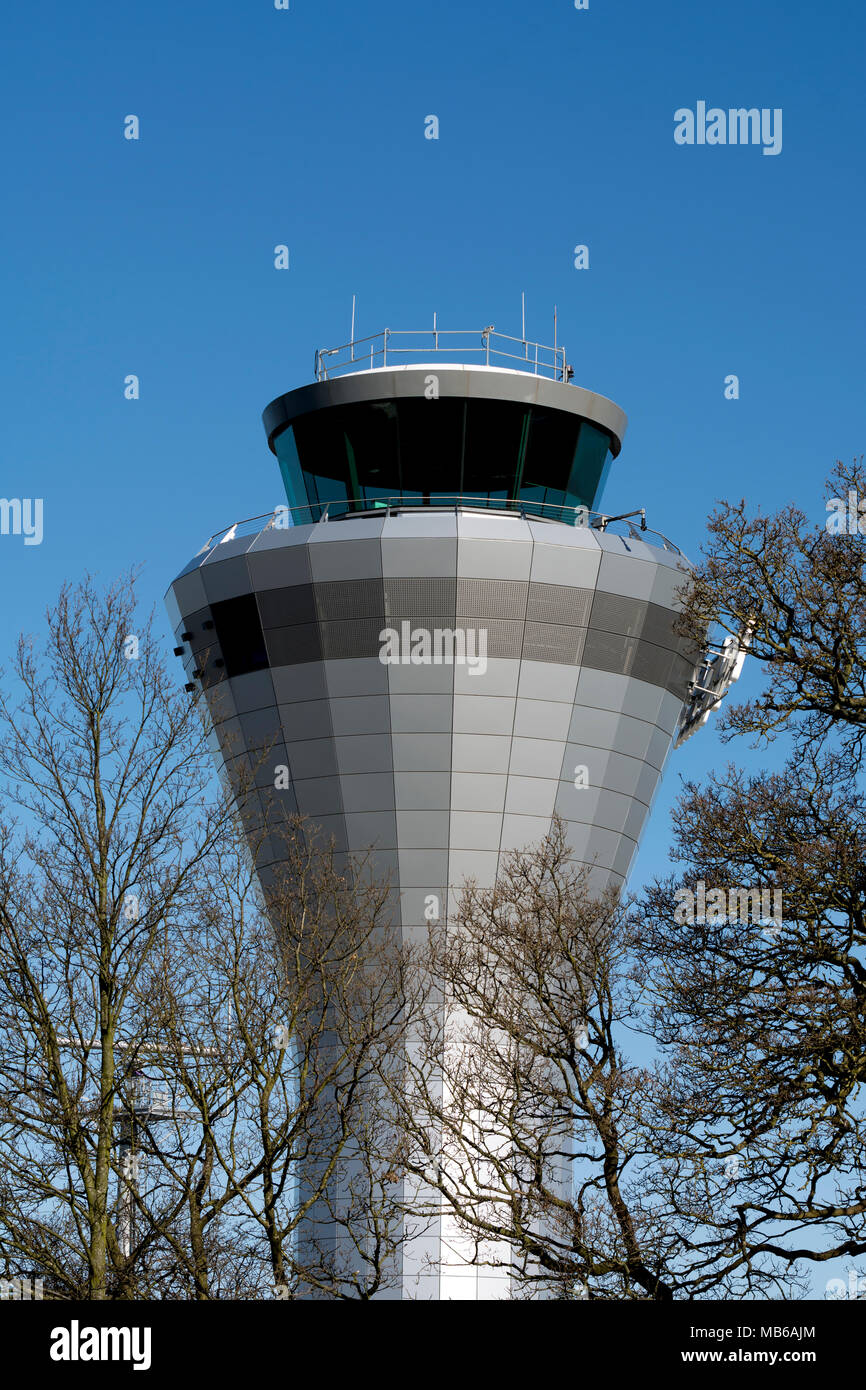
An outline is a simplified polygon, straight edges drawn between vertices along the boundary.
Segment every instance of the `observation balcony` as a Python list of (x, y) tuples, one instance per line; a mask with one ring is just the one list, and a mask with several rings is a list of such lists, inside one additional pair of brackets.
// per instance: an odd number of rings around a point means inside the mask
[(684, 553), (664, 534), (647, 526), (645, 508), (616, 516), (600, 512), (590, 512), (584, 507), (567, 507), (514, 500), (492, 507), (487, 499), (454, 494), (451, 498), (437, 497), (435, 503), (417, 506), (401, 496), (379, 499), (371, 506), (341, 502), (327, 504), (322, 508), (315, 506), (290, 507), (284, 504), (278, 505), (273, 511), (237, 521), (212, 533), (196, 555), (201, 556), (223, 543), (258, 535), (268, 530), (351, 520), (358, 517), (375, 518), (429, 511), (431, 506), (437, 510), (470, 513), (517, 515), (520, 519), (588, 527), (596, 532), (622, 534), (681, 557)]
[(314, 373), (316, 381), (321, 382), (343, 374), (404, 366), (433, 365), (441, 361), (453, 365), (497, 367), (525, 372), (563, 383), (570, 382), (573, 374), (564, 345), (548, 346), (496, 332), (492, 324), (481, 330), (442, 330), (437, 327), (425, 330), (395, 330), (387, 328), (376, 334), (335, 347), (318, 349), (315, 355)]

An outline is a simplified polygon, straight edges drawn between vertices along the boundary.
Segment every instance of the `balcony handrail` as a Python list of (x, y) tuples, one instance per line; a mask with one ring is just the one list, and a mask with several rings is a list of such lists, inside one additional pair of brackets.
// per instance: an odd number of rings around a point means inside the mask
[[(355, 338), (337, 347), (316, 349), (314, 371), (316, 381), (322, 382), (343, 373), (372, 370), (381, 358), (381, 366), (387, 367), (390, 353), (393, 365), (401, 365), (394, 361), (395, 357), (444, 358), (449, 356), (452, 362), (455, 354), (482, 356), (484, 365), (495, 365), (499, 358), (518, 365), (514, 369), (568, 383), (573, 375), (564, 345), (551, 346), (497, 332), (492, 324), (481, 330), (454, 330), (438, 328), (415, 330), (395, 330), (388, 328), (363, 338)], [(479, 344), (440, 345), (440, 339), (481, 339)], [(423, 346), (404, 345), (393, 340), (407, 338), (423, 339)], [(522, 352), (509, 351), (498, 343), (520, 345)]]
[[(661, 532), (646, 525), (645, 509), (641, 508), (629, 513), (615, 516), (582, 507), (556, 503), (537, 503), (524, 499), (506, 499), (492, 506), (484, 495), (436, 494), (437, 501), (433, 503), (413, 502), (400, 494), (374, 500), (376, 503), (345, 501), (291, 507), (282, 503), (270, 512), (240, 520), (212, 534), (196, 554), (202, 555), (219, 545), (238, 538), (239, 529), (255, 525), (255, 535), (270, 529), (287, 529), (291, 526), (330, 523), (362, 517), (385, 517), (402, 513), (428, 513), (432, 510), (466, 510), (487, 513), (517, 514), (524, 520), (562, 521), (568, 513), (574, 516), (574, 524), (605, 532), (611, 525), (624, 524), (633, 540), (656, 536), (661, 548), (682, 556), (680, 548)], [(329, 509), (333, 507), (348, 508), (332, 516)], [(314, 512), (322, 513), (315, 521), (308, 515)], [(641, 526), (636, 526), (632, 518), (641, 517)], [(307, 520), (296, 519), (306, 513)], [(241, 535), (254, 534), (243, 529)], [(549, 511), (555, 516), (544, 516)]]

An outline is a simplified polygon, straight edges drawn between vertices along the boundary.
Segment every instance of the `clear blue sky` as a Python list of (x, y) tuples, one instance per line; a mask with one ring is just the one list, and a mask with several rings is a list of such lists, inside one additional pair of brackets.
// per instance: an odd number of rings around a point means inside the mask
[[(519, 332), (520, 291), (526, 291), (529, 336), (551, 340), (553, 303), (578, 383), (611, 396), (629, 413), (630, 429), (604, 499), (609, 510), (647, 505), (650, 521), (694, 555), (713, 501), (724, 494), (772, 507), (791, 498), (822, 520), (822, 480), (834, 461), (863, 451), (864, 12), (848, 0), (814, 5), (736, 0), (723, 6), (596, 0), (579, 13), (570, 1), (407, 4), (405, 0), (293, 0), (287, 13), (265, 0), (121, 4), (43, 2), (6, 11), (2, 64), (4, 218), (0, 230), (4, 326), (1, 495), (44, 498), (43, 545), (0, 536), (0, 654), (22, 627), (33, 629), (62, 581), (92, 566), (107, 578), (143, 560), (143, 594), (153, 602), (210, 531), (284, 500), (259, 417), (270, 398), (309, 379), (314, 347), (346, 341), (352, 293), (358, 294), (358, 333), (431, 323)], [(783, 150), (772, 158), (756, 147), (677, 147), (673, 138), (675, 109), (707, 106), (783, 108)], [(676, 773), (699, 774), (729, 756), (707, 728), (673, 760), (636, 874), (663, 867)], [(290, 245), (291, 270), (273, 269), (275, 244)], [(575, 244), (590, 246), (590, 270), (573, 269)], [(126, 374), (140, 376), (141, 400), (124, 400)], [(141, 118), (140, 141), (122, 138), (127, 114)], [(739, 375), (740, 400), (724, 400), (724, 376)], [(424, 139), (426, 115), (440, 117), (440, 140)]]

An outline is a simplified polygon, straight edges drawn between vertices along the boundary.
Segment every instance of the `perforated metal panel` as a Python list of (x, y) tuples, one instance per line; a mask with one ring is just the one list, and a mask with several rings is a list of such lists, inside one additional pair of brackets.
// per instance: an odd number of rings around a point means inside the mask
[(517, 659), (521, 658), (524, 629), (524, 623), (492, 619), (474, 620), (472, 624), (475, 628), (486, 632), (487, 652), (488, 658)]
[(525, 581), (511, 580), (459, 579), (457, 589), (457, 609), (461, 615), (492, 619), (523, 620), (526, 610), (528, 585)]
[(582, 663), (587, 629), (553, 624), (526, 621), (522, 653), (523, 660), (578, 665)]
[(668, 649), (643, 641), (639, 641), (634, 655), (630, 674), (651, 684), (667, 687), (676, 655)]
[(588, 626), (594, 591), (585, 588), (538, 582), (532, 582), (529, 587), (527, 619), (540, 622), (583, 627)]
[(388, 578), (384, 581), (384, 611), (387, 617), (408, 618), (418, 623), (443, 618), (453, 620), (456, 609), (457, 583), (455, 576)]
[[(327, 581), (265, 590), (256, 595), (271, 667), (321, 660), (379, 656), (381, 629), (407, 620), (414, 626), (445, 629), (460, 625), (483, 626), (488, 634), (488, 655), (584, 665), (594, 669), (630, 673), (669, 688), (671, 664), (650, 651), (638, 658), (621, 642), (605, 642), (604, 635), (633, 638), (686, 656), (671, 688), (681, 693), (696, 661), (693, 644), (673, 631), (677, 615), (657, 604), (625, 596), (564, 585), (513, 580), (459, 579), (449, 576)], [(223, 680), (226, 672), (212, 664), (221, 651), (213, 633), (202, 628), (212, 610), (203, 608), (190, 615), (191, 647), (201, 666), (207, 665), (209, 681)], [(515, 624), (522, 624), (525, 614), (526, 628), (519, 644)], [(586, 627), (595, 635), (585, 644)]]
[(313, 585), (316, 608), (320, 621), (324, 622), (373, 617), (384, 614), (383, 583), (381, 579), (369, 578), (348, 580), (318, 581)]
[(647, 641), (674, 651), (678, 650), (683, 640), (673, 631), (677, 615), (655, 603), (649, 603), (641, 636)]
[(594, 629), (634, 637), (640, 637), (645, 622), (648, 606), (647, 602), (624, 596), (603, 592), (597, 592), (592, 607), (589, 625)]
[(620, 674), (629, 674), (637, 643), (635, 639), (616, 634), (590, 629), (587, 634), (587, 639), (584, 649), (583, 664), (592, 669)]
[(374, 618), (366, 617), (343, 621), (322, 622), (319, 626), (323, 660), (334, 660), (378, 656), (380, 645), (379, 635), (385, 625), (384, 614)]

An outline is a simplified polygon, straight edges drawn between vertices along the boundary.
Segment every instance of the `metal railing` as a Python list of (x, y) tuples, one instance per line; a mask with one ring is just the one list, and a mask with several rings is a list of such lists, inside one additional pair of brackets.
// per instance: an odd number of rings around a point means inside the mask
[[(394, 496), (378, 499), (374, 502), (352, 501), (291, 507), (282, 503), (271, 512), (238, 521), (212, 534), (196, 554), (203, 555), (220, 544), (273, 529), (280, 530), (300, 525), (332, 523), (364, 517), (379, 517), (409, 513), (428, 513), (432, 510), (474, 511), (483, 514), (517, 514), (520, 518), (585, 526), (604, 532), (614, 526), (624, 527), (629, 536), (681, 556), (684, 552), (662, 533), (647, 526), (645, 508), (627, 514), (614, 516), (582, 507), (550, 503), (536, 503), (522, 499), (505, 499), (492, 503), (484, 497), (461, 494), (435, 494), (436, 499), (433, 503), (413, 502), (404, 496)], [(640, 517), (640, 526), (634, 524), (633, 517)]]
[(494, 325), (479, 331), (429, 329), (425, 330), (394, 330), (387, 328), (372, 336), (353, 340), (338, 347), (318, 349), (315, 354), (315, 376), (317, 381), (323, 381), (337, 375), (388, 366), (411, 365), (412, 361), (423, 362), (439, 357), (460, 365), (478, 363), (487, 366), (509, 365), (512, 370), (520, 370), (561, 382), (569, 382), (573, 374), (564, 346), (548, 346), (496, 332)]

